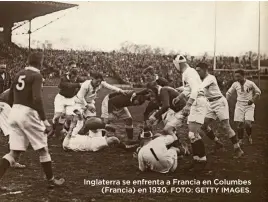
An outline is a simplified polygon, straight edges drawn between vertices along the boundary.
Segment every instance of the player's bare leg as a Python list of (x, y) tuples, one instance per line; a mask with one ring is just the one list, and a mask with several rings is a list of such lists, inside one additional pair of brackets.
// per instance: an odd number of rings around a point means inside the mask
[(189, 122), (188, 129), (189, 127), (189, 131), (188, 136), (191, 143), (192, 148), (193, 158), (194, 161), (192, 166), (191, 167), (190, 171), (200, 171), (204, 170), (205, 167), (207, 162), (206, 154), (205, 150), (205, 146), (203, 141), (199, 133), (201, 126), (203, 125), (195, 122)]
[(214, 141), (216, 145), (215, 148), (216, 150), (221, 149), (223, 148), (223, 144), (221, 142), (218, 138), (218, 137), (215, 136), (214, 132), (209, 126), (214, 120), (210, 118), (205, 118), (204, 123), (201, 128), (201, 129), (210, 140)]
[(231, 127), (229, 121), (229, 119), (225, 119), (227, 120), (222, 120), (221, 122), (221, 126), (225, 133), (229, 135), (228, 136), (232, 143), (234, 148), (235, 154), (235, 156), (233, 157), (237, 158), (241, 157), (244, 153), (242, 149), (240, 147), (240, 143), (239, 145), (238, 139), (234, 131)]
[(62, 178), (58, 179), (54, 178), (53, 172), (52, 169), (51, 157), (49, 151), (48, 152), (48, 147), (44, 147), (46, 148), (39, 149), (38, 151), (41, 165), (45, 174), (46, 178), (48, 181), (48, 187), (51, 188), (55, 187), (56, 186), (61, 186), (66, 181)]
[(242, 145), (244, 136), (244, 123), (242, 122), (236, 122), (237, 135), (239, 144)]
[(245, 128), (248, 138), (249, 143), (252, 144), (253, 143), (252, 138), (252, 121), (246, 120), (245, 123)]

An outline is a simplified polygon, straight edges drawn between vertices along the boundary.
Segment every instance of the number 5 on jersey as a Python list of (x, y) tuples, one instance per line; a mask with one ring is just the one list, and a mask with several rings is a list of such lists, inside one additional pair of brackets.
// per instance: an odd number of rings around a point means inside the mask
[(20, 91), (24, 89), (25, 85), (25, 81), (24, 81), (26, 77), (26, 75), (22, 75), (20, 76), (19, 76), (18, 80), (18, 84), (16, 85), (16, 89)]

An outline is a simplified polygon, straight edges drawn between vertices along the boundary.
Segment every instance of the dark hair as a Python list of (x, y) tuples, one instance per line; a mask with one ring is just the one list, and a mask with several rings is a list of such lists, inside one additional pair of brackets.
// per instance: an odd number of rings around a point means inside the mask
[(245, 76), (245, 71), (242, 69), (238, 69), (240, 70), (236, 70), (235, 73), (242, 74), (240, 75)]
[(91, 74), (91, 76), (95, 79), (99, 79), (103, 81), (104, 79), (101, 73), (95, 73), (97, 72)]
[(147, 99), (145, 95), (136, 95), (133, 99), (134, 100), (132, 101), (137, 100), (141, 106)]
[(39, 52), (34, 52), (36, 53), (31, 53), (28, 58), (28, 63), (30, 66), (37, 67), (41, 67), (41, 63), (43, 58), (43, 53)]
[(78, 69), (74, 68), (73, 67), (70, 71), (70, 75), (77, 76), (78, 74)]
[(142, 73), (143, 74), (148, 74), (146, 73), (154, 74), (155, 72), (154, 67), (152, 66), (148, 66), (150, 67), (145, 68)]
[(208, 69), (208, 65), (206, 63), (202, 62), (199, 63), (195, 66), (198, 67), (199, 67), (203, 70), (207, 70)]
[(158, 90), (157, 86), (155, 82), (149, 82), (151, 83), (147, 83), (146, 88), (152, 91), (156, 94), (158, 94)]

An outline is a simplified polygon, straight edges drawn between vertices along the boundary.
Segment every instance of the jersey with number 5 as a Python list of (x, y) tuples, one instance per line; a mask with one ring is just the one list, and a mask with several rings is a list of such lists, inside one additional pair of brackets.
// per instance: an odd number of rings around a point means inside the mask
[(43, 79), (38, 69), (32, 68), (26, 68), (18, 72), (13, 81), (9, 98), (9, 103), (12, 107), (13, 104), (18, 104), (26, 106), (31, 108), (37, 111), (39, 115), (41, 120), (45, 120), (46, 119), (43, 105), (42, 96), (42, 85)]

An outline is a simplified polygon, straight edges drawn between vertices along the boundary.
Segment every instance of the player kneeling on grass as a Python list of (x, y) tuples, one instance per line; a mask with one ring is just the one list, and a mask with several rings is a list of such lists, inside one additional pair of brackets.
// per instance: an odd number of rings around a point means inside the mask
[(104, 99), (102, 103), (101, 112), (102, 112), (101, 117), (106, 125), (113, 121), (119, 119), (121, 119), (125, 121), (126, 129), (126, 131), (128, 139), (133, 139), (133, 124), (132, 117), (127, 107), (132, 106), (136, 106), (141, 105), (145, 102), (147, 98), (145, 94), (143, 94), (148, 92), (144, 91), (143, 91), (135, 93), (134, 91), (130, 91), (130, 92), (126, 94), (118, 93), (112, 93), (107, 95)]
[(92, 117), (84, 121), (83, 120), (82, 114), (80, 112), (76, 111), (76, 115), (74, 118), (73, 122), (72, 122), (70, 130), (65, 137), (63, 143), (63, 149), (67, 151), (67, 150), (76, 151), (91, 151), (95, 152), (112, 145), (118, 145), (120, 142), (118, 138), (116, 137), (108, 137), (106, 133), (107, 133), (107, 130), (105, 129), (105, 125), (101, 119), (100, 118)]
[[(11, 108), (9, 104), (8, 105), (9, 91), (10, 91), (9, 89), (5, 91), (0, 95), (0, 128), (2, 131), (5, 137), (8, 136), (9, 136), (10, 126), (9, 122), (8, 121), (8, 117), (11, 110)], [(21, 164), (17, 162), (15, 162), (15, 163), (11, 165), (11, 167), (16, 168), (25, 168), (26, 166)]]
[(167, 147), (172, 140), (169, 140), (173, 138), (173, 137), (169, 135), (165, 135), (157, 134), (154, 136), (158, 136), (157, 138), (153, 139), (154, 135), (149, 128), (145, 128), (140, 134), (141, 146), (142, 144), (141, 148), (137, 149), (137, 155), (139, 166), (139, 170), (144, 171), (152, 171), (162, 173), (174, 172), (176, 170), (178, 163), (178, 156), (186, 154), (186, 151), (188, 151), (188, 148), (186, 147), (180, 149), (175, 147), (171, 147), (169, 148)]

